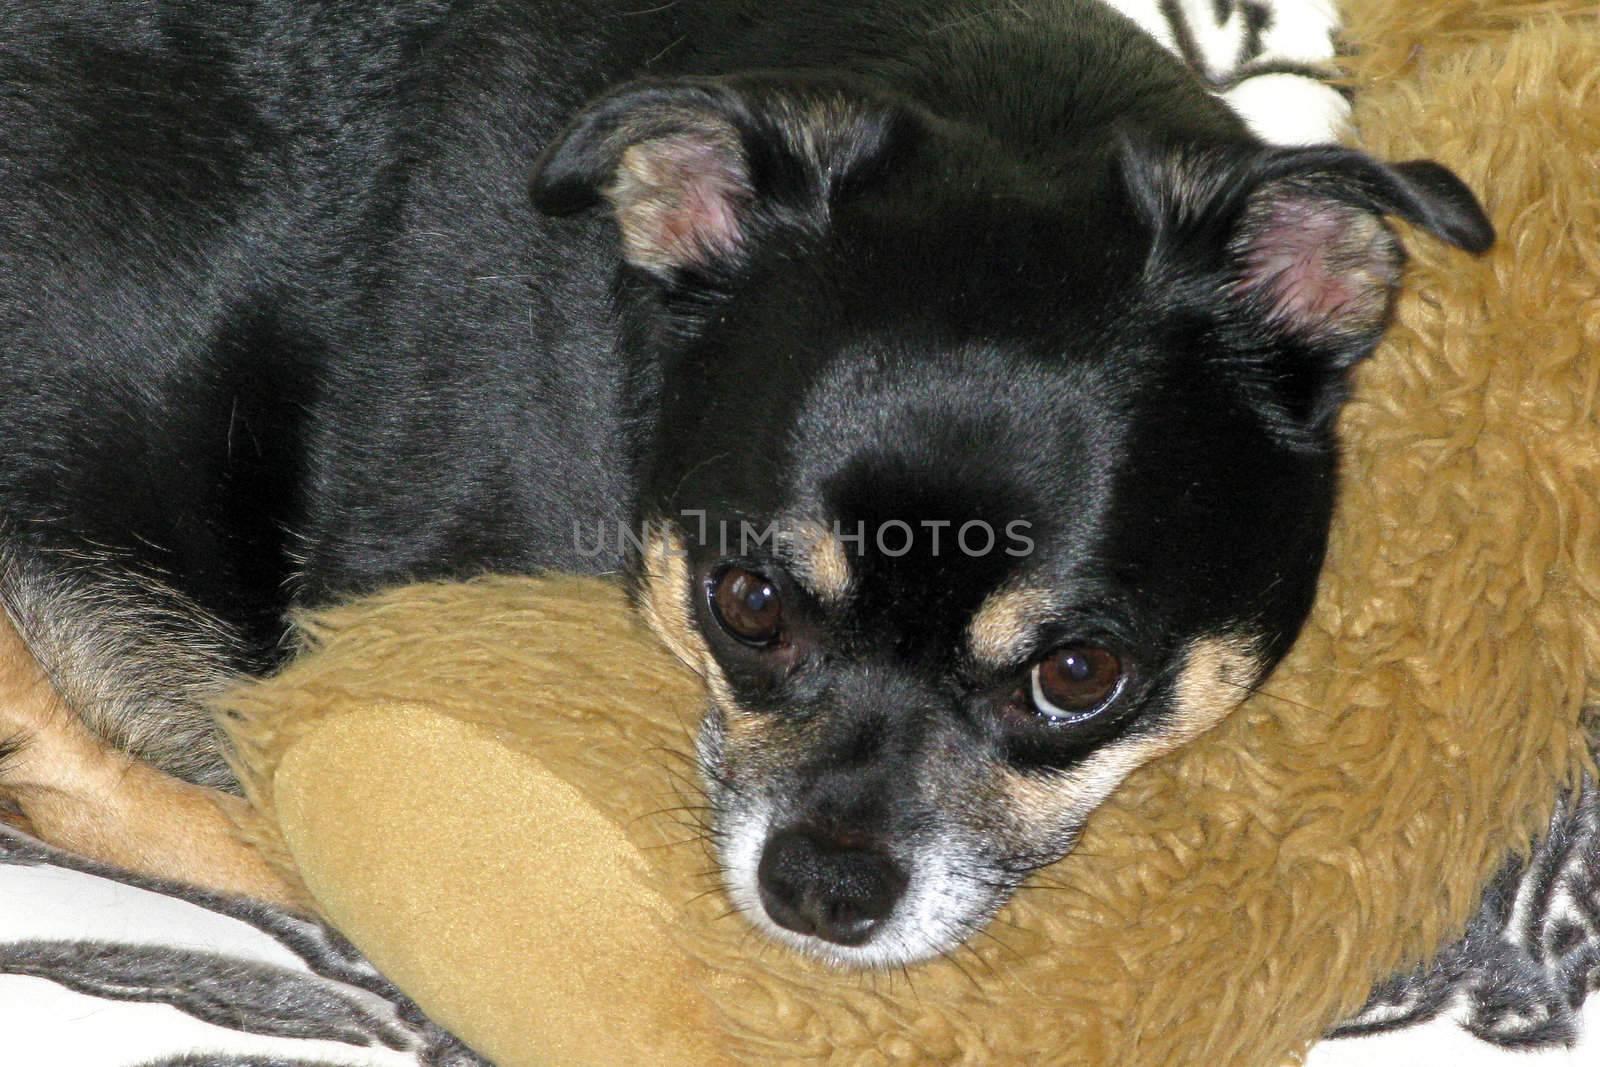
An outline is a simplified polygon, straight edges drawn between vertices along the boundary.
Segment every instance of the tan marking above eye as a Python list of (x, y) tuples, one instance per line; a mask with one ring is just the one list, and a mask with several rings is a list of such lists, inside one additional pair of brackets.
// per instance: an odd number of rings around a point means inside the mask
[(979, 608), (968, 627), (967, 636), (968, 648), (974, 658), (984, 665), (995, 667), (1009, 667), (1032, 654), (1038, 624), (1057, 607), (1057, 595), (1048, 590), (1037, 588), (1010, 588), (991, 594)]
[(829, 527), (812, 519), (787, 519), (780, 524), (779, 553), (784, 559), (789, 574), (825, 605), (834, 606), (844, 602), (851, 590), (852, 574), (846, 547)]

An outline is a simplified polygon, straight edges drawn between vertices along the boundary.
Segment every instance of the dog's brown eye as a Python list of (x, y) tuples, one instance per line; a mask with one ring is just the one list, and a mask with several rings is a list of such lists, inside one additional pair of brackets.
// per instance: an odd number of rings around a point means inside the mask
[(1051, 722), (1067, 722), (1081, 720), (1095, 714), (1107, 705), (1120, 691), (1126, 676), (1120, 660), (1114, 653), (1098, 646), (1080, 643), (1059, 647), (1033, 667), (1030, 678), (1032, 703), (1038, 712)]
[(719, 624), (736, 639), (748, 644), (760, 646), (772, 643), (780, 633), (782, 618), (782, 600), (774, 583), (760, 574), (740, 567), (730, 567), (717, 578), (711, 592), (710, 601), (713, 613)]

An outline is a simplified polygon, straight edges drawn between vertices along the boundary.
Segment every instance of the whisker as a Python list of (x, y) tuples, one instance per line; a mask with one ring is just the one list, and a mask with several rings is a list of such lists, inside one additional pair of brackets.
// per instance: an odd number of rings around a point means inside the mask
[(713, 827), (698, 821), (686, 819), (671, 819), (670, 824), (680, 830), (688, 832), (700, 840), (719, 841), (723, 838), (722, 832)]
[(661, 754), (668, 755), (688, 763), (698, 769), (699, 761), (693, 756), (688, 753), (673, 748), (658, 745), (646, 747), (643, 751), (648, 754)]
[(1031, 883), (1018, 887), (1018, 892), (1053, 892), (1075, 894), (1093, 899), (1091, 894), (1086, 890), (1080, 887), (1067, 885), (1041, 884)]
[(626, 825), (631, 826), (643, 820), (671, 814), (694, 813), (712, 811), (708, 806), (690, 805), (679, 805), (658, 809), (638, 815), (629, 820)]
[[(999, 937), (990, 930), (983, 927), (977, 927), (968, 935), (985, 937), (1014, 959), (1020, 960), (1024, 958), (1019, 950)], [(1013, 924), (1007, 923), (1015, 929), (1022, 929)]]
[(1221, 683), (1244, 691), (1249, 694), (1263, 696), (1297, 708), (1319, 714), (1323, 714), (1323, 709), (1294, 699), (1277, 694), (1256, 685), (1249, 685), (1224, 679), (1218, 679)]
[(715, 840), (714, 835), (704, 834), (698, 834), (688, 838), (649, 845), (640, 846), (639, 851), (646, 852), (651, 852), (680, 847), (696, 843), (704, 843)]
[(947, 950), (940, 953), (940, 957), (948, 962), (978, 991), (982, 992), (982, 986), (976, 979), (960, 962), (952, 951)]
[(684, 907), (692, 905), (709, 896), (722, 892), (723, 887), (719, 884), (693, 895), (683, 902)]

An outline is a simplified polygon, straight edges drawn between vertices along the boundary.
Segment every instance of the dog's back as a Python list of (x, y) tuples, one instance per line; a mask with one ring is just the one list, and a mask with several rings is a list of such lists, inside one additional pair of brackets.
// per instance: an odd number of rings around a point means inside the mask
[(605, 286), (569, 238), (553, 239), (525, 195), (532, 158), (560, 121), (556, 100), (577, 101), (606, 78), (584, 47), (564, 56), (543, 33), (583, 40), (592, 16), (578, 5), (449, 5), (422, 3), (109, 4), (12, 4), (0, 21), (0, 181), (9, 192), (0, 219), (0, 501), (6, 606), (74, 704), (111, 740), (190, 777), (221, 782), (227, 774), (194, 697), (239, 669), (259, 669), (276, 659), (288, 605), (397, 577), (500, 568), (608, 566), (571, 552), (570, 514), (617, 515), (625, 499), (614, 367), (590, 354)]
[(14, 542), (110, 553), (163, 573), (201, 606), (269, 643), (296, 579), (320, 595), (398, 573), (435, 571), (452, 556), (486, 565), (573, 564), (563, 512), (606, 513), (625, 492), (603, 472), (616, 452), (614, 381), (590, 352), (604, 289), (568, 234), (553, 239), (525, 195), (533, 158), (563, 118), (558, 101), (577, 102), (607, 77), (581, 45), (593, 16), (578, 5), (96, 4), (21, 5), (4, 18), (10, 48), (0, 59), (0, 163), (11, 200), (0, 220), (0, 320), (6, 357), (0, 368), (0, 493)]

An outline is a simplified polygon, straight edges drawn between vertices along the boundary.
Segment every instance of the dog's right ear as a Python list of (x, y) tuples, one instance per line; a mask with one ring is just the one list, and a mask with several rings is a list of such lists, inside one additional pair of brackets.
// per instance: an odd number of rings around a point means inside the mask
[(533, 184), (534, 205), (549, 214), (566, 215), (609, 203), (620, 230), (624, 261), (663, 281), (737, 262), (755, 236), (785, 225), (809, 226), (825, 220), (828, 205), (886, 162), (891, 145), (904, 141), (911, 123), (903, 109), (875, 101), (837, 85), (772, 75), (719, 79), (685, 79), (631, 82), (590, 104), (539, 157)]

